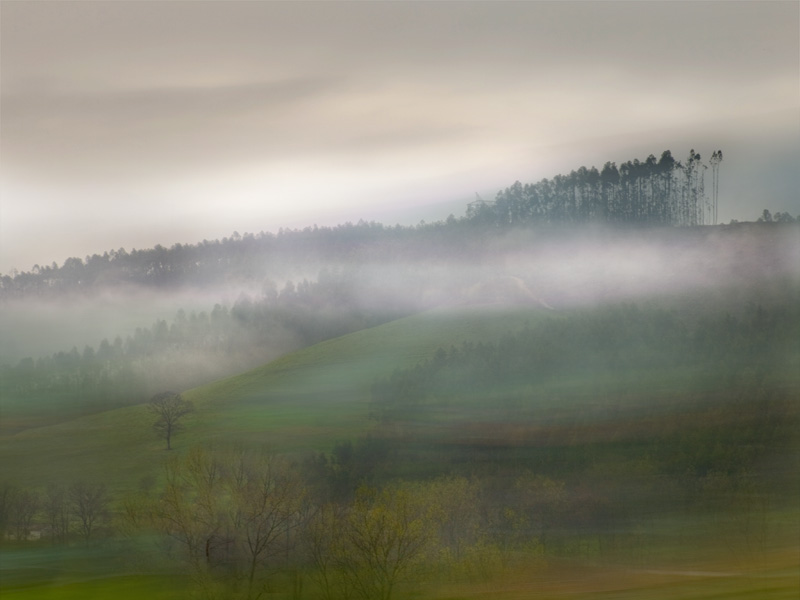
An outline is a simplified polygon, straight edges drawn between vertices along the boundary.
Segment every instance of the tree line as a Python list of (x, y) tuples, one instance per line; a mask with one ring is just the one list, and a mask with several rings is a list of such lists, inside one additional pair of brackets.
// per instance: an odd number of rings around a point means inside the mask
[[(440, 351), (414, 368), (400, 370), (373, 385), (372, 414), (390, 457), (376, 473), (395, 464), (414, 465), (421, 477), (439, 469), (491, 477), (496, 481), (526, 465), (538, 475), (564, 482), (566, 498), (580, 498), (593, 523), (628, 525), (645, 506), (692, 511), (694, 506), (725, 512), (738, 503), (786, 496), (785, 481), (797, 435), (797, 411), (785, 379), (796, 364), (800, 317), (796, 307), (750, 308), (741, 315), (706, 318), (692, 324), (679, 321), (671, 313), (626, 306), (568, 319), (550, 319), (492, 343), (471, 344)], [(550, 523), (567, 529), (576, 517), (573, 513), (566, 521)], [(664, 380), (681, 387), (664, 390)], [(373, 449), (366, 450), (372, 456), (381, 456)]]
[(8, 397), (45, 405), (50, 401), (68, 400), (67, 405), (78, 411), (103, 410), (144, 401), (163, 389), (188, 389), (226, 375), (257, 366), (288, 352), (408, 314), (409, 307), (398, 299), (417, 293), (412, 289), (421, 282), (407, 281), (406, 291), (384, 301), (380, 299), (394, 293), (391, 285), (380, 290), (381, 283), (369, 283), (348, 273), (324, 270), (316, 281), (287, 282), (280, 291), (275, 283), (267, 281), (259, 295), (243, 294), (229, 307), (217, 303), (210, 312), (179, 310), (171, 322), (159, 318), (149, 327), (138, 327), (132, 335), (102, 340), (97, 347), (87, 345), (81, 352), (77, 348), (38, 358), (26, 357), (14, 365), (0, 365), (0, 391)]
[[(764, 307), (751, 304), (739, 314), (712, 315), (690, 322), (667, 310), (624, 304), (562, 316), (543, 318), (517, 332), (505, 334), (498, 342), (465, 342), (460, 347), (441, 348), (430, 358), (411, 368), (398, 370), (389, 377), (378, 381), (372, 387), (372, 414), (377, 421), (389, 423), (428, 421), (431, 412), (457, 397), (462, 405), (462, 416), (470, 398), (483, 399), (490, 393), (497, 403), (508, 393), (508, 401), (515, 406), (526, 401), (518, 397), (557, 381), (588, 376), (624, 379), (631, 374), (680, 372), (683, 378), (701, 377), (714, 379), (714, 383), (722, 387), (729, 386), (729, 379), (748, 372), (766, 373), (786, 367), (786, 361), (793, 359), (800, 334), (800, 312), (793, 306)], [(532, 395), (526, 403), (535, 409), (537, 402)]]
[[(277, 233), (263, 232), (232, 235), (223, 239), (129, 251), (122, 248), (88, 256), (67, 258), (63, 264), (35, 265), (31, 270), (0, 275), (0, 300), (37, 296), (50, 297), (70, 292), (84, 292), (124, 284), (166, 289), (184, 286), (209, 286), (239, 281), (260, 282), (269, 277), (278, 281), (294, 277), (299, 266), (322, 268), (323, 263), (353, 264), (385, 259), (391, 262), (435, 256), (446, 256), (456, 250), (462, 255), (474, 251), (473, 240), (477, 229), (594, 223), (652, 226), (694, 226), (718, 223), (720, 152), (715, 150), (707, 164), (693, 149), (684, 161), (676, 160), (668, 149), (658, 159), (653, 155), (619, 164), (608, 162), (601, 169), (584, 167), (534, 183), (517, 183), (499, 192), (493, 202), (476, 201), (470, 204), (464, 216), (413, 226), (387, 226), (374, 222), (349, 222), (333, 227), (310, 226), (302, 229), (279, 229)], [(766, 209), (758, 221), (795, 222), (789, 213), (778, 213), (773, 217)], [(712, 170), (710, 196), (706, 190), (705, 171)]]
[(281, 229), (276, 233), (269, 232), (234, 234), (221, 240), (205, 240), (196, 244), (175, 244), (170, 247), (159, 245), (150, 249), (127, 251), (123, 248), (89, 256), (67, 258), (61, 266), (54, 262), (50, 265), (35, 265), (30, 271), (16, 272), (0, 276), (0, 301), (26, 297), (56, 297), (64, 293), (85, 292), (116, 286), (133, 285), (154, 289), (166, 289), (228, 285), (232, 283), (260, 283), (267, 279), (278, 281), (298, 279), (297, 274), (329, 266), (363, 264), (379, 259), (395, 262), (448, 254), (448, 243), (461, 237), (459, 231), (452, 226), (460, 221), (452, 217), (446, 221), (427, 224), (423, 222), (415, 226), (390, 226), (362, 220), (355, 224), (350, 222), (332, 227), (314, 225), (300, 229)]
[[(305, 587), (312, 597), (390, 600), (441, 576), (460, 581), (491, 577), (510, 552), (493, 541), (498, 536), (485, 522), (480, 483), (466, 478), (442, 476), (429, 481), (395, 481), (380, 487), (359, 484), (345, 500), (328, 501), (311, 482), (312, 472), (292, 460), (263, 451), (234, 448), (195, 447), (164, 462), (162, 481), (146, 480), (137, 489), (111, 497), (103, 487), (77, 483), (68, 487), (49, 484), (45, 492), (17, 489), (7, 485), (0, 489), (0, 543), (102, 543), (112, 537), (120, 543), (130, 542), (125, 554), (141, 553), (138, 559), (188, 578), (204, 597), (256, 598), (283, 585), (300, 597)], [(536, 547), (535, 540), (514, 542), (514, 549)]]
[[(518, 182), (498, 193), (494, 202), (488, 203), (479, 201), (472, 204), (467, 217), (477, 222), (502, 226), (517, 226), (529, 224), (563, 224), (598, 223), (661, 226), (694, 226), (718, 223), (719, 189), (719, 172), (723, 152), (715, 150), (708, 164), (704, 163), (700, 155), (692, 149), (684, 161), (675, 160), (670, 150), (665, 150), (658, 160), (652, 153), (643, 161), (636, 159), (622, 163), (619, 167), (613, 162), (606, 162), (602, 169), (581, 167), (566, 174), (524, 185)], [(705, 172), (710, 165), (712, 172), (712, 194), (707, 195), (705, 183)]]
[(0, 485), (0, 538), (21, 541), (41, 539), (64, 543), (75, 537), (88, 541), (98, 536), (98, 532), (108, 533), (111, 515), (110, 506), (111, 498), (104, 484), (79, 480), (68, 485), (51, 482), (43, 490), (18, 488), (7, 482)]
[[(668, 455), (698, 459), (720, 453), (719, 446), (734, 442), (719, 434), (729, 425), (755, 416), (739, 404), (733, 417), (726, 420), (722, 409), (700, 415), (688, 432), (675, 431), (676, 416), (665, 419), (659, 441), (671, 436), (669, 453), (652, 454), (657, 444), (641, 447), (637, 442), (579, 441), (577, 447), (549, 440), (557, 470), (537, 456), (507, 455), (495, 448), (488, 462), (452, 461), (452, 455), (436, 452), (425, 476), (414, 472), (407, 449), (421, 444), (417, 439), (370, 438), (341, 442), (331, 452), (300, 460), (252, 448), (197, 446), (173, 455), (163, 463), (161, 477), (144, 479), (138, 488), (110, 496), (102, 485), (48, 485), (45, 491), (0, 487), (0, 522), (7, 543), (101, 543), (110, 538), (123, 545), (125, 557), (147, 570), (157, 566), (189, 579), (197, 591), (210, 598), (257, 598), (280, 589), (297, 597), (368, 600), (407, 597), (430, 583), (493, 581), (515, 565), (566, 557), (637, 562), (658, 556), (665, 541), (657, 520), (679, 517), (695, 529), (683, 533), (748, 552), (759, 552), (775, 532), (767, 517), (771, 504), (785, 502), (787, 493), (758, 469), (759, 457), (743, 463), (735, 456), (726, 470), (717, 456), (714, 469), (686, 471), (687, 462), (669, 467)], [(775, 438), (755, 440), (781, 453)], [(772, 420), (787, 420), (771, 408)], [(41, 533), (40, 542), (33, 542), (33, 531)]]

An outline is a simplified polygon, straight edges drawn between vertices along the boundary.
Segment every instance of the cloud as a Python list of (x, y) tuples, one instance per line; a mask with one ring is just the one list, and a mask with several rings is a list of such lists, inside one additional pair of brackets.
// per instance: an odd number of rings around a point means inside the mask
[[(268, 197), (273, 214), (295, 222), (316, 220), (320, 211), (348, 210), (348, 218), (362, 207), (367, 218), (380, 218), (380, 206), (407, 197), (447, 200), (503, 187), (516, 179), (531, 181), (579, 166), (624, 160), (669, 148), (682, 157), (691, 146), (706, 151), (723, 147), (730, 170), (743, 173), (730, 146), (747, 146), (743, 121), (765, 130), (762, 114), (781, 112), (781, 127), (796, 136), (800, 66), (799, 4), (788, 2), (521, 2), (517, 3), (57, 2), (3, 2), (0, 38), (0, 141), (4, 231), (15, 233), (19, 245), (32, 238), (31, 227), (45, 216), (66, 214), (151, 231), (153, 210), (128, 216), (127, 206), (169, 206), (169, 214), (195, 215), (201, 203), (204, 223), (244, 230), (270, 226), (247, 224), (263, 217)], [(787, 199), (790, 186), (759, 182), (760, 175), (749, 170), (750, 189), (780, 189)], [(776, 151), (767, 139), (757, 148), (769, 166)], [(180, 218), (182, 240), (191, 241), (185, 216)], [(726, 218), (750, 218), (751, 210)]]
[(236, 85), (165, 87), (159, 88), (76, 93), (41, 92), (35, 93), (10, 94), (4, 97), (4, 111), (10, 120), (47, 118), (110, 122), (150, 120), (154, 118), (177, 120), (192, 118), (215, 118), (222, 114), (234, 114), (259, 110), (271, 110), (316, 97), (331, 89), (336, 83), (334, 79), (318, 77), (247, 83)]
[(281, 129), (281, 122), (293, 119), (310, 104), (320, 101), (341, 83), (329, 78), (307, 78), (212, 87), (180, 87), (125, 91), (20, 94), (7, 96), (3, 102), (3, 143), (8, 167), (32, 166), (71, 180), (82, 178), (99, 179), (140, 173), (151, 169), (157, 171), (198, 167), (208, 162), (234, 160), (255, 149), (273, 147), (277, 153), (280, 140), (270, 135), (270, 129)]
[(798, 61), (797, 7), (789, 3), (512, 3), (173, 3), (38, 3), (5, 4), (2, 26), (2, 127), (4, 170), (24, 170), (30, 178), (160, 180), (171, 170), (174, 177), (187, 177), (193, 171), (298, 155), (370, 163), (380, 151), (391, 155), (413, 148), (473, 145), (518, 147), (662, 127), (693, 127), (699, 121), (797, 105)]

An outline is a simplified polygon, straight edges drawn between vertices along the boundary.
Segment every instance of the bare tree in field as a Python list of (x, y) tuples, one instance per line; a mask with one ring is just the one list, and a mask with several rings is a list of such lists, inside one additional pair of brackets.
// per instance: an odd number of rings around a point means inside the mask
[(104, 484), (90, 484), (81, 480), (70, 486), (69, 493), (73, 513), (77, 519), (79, 530), (87, 543), (98, 522), (107, 516), (109, 500)]
[(233, 546), (237, 559), (242, 565), (242, 575), (247, 580), (247, 598), (260, 596), (265, 588), (271, 568), (283, 560), (288, 563), (288, 557), (295, 542), (296, 532), (304, 521), (305, 491), (301, 480), (291, 466), (265, 453), (250, 453), (240, 451), (235, 453), (226, 461), (224, 482), (233, 504), (228, 510), (228, 529), (233, 532)]
[(149, 410), (157, 416), (157, 419), (153, 426), (158, 435), (166, 440), (168, 450), (171, 450), (171, 442), (172, 436), (183, 428), (181, 422), (183, 418), (194, 410), (192, 403), (183, 399), (180, 394), (173, 392), (162, 392), (153, 396), (148, 406)]
[(68, 491), (65, 486), (52, 482), (47, 485), (43, 503), (43, 511), (47, 519), (51, 532), (52, 541), (66, 541), (69, 531), (70, 512)]
[(300, 530), (305, 520), (307, 506), (304, 487), (297, 471), (292, 465), (262, 452), (216, 451), (194, 448), (182, 456), (176, 456), (165, 465), (166, 486), (150, 512), (156, 528), (177, 542), (181, 552), (190, 567), (189, 571), (200, 586), (225, 582), (240, 590), (246, 599), (262, 597), (274, 572), (291, 565), (290, 555), (294, 552)]
[(17, 492), (16, 488), (4, 481), (0, 486), (0, 541), (4, 538), (10, 527), (14, 510), (13, 503)]
[(14, 531), (15, 539), (20, 540), (27, 540), (31, 532), (32, 523), (34, 518), (38, 512), (41, 504), (38, 492), (27, 490), (21, 490), (12, 495), (11, 510), (11, 518)]

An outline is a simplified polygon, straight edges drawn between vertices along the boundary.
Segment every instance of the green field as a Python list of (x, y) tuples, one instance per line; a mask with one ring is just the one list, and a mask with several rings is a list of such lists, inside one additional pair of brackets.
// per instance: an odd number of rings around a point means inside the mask
[[(414, 590), (413, 597), (428, 600), (468, 600), (479, 599), (524, 600), (530, 598), (578, 600), (600, 599), (640, 600), (703, 599), (794, 600), (800, 592), (800, 572), (796, 550), (792, 548), (769, 553), (745, 564), (736, 559), (708, 561), (691, 564), (661, 565), (657, 568), (622, 568), (611, 565), (600, 566), (575, 561), (512, 567), (505, 570), (499, 577), (460, 583), (456, 582), (432, 586), (423, 593)], [(74, 575), (55, 576), (39, 565), (34, 572), (24, 573), (32, 578), (27, 582), (3, 576), (2, 597), (11, 600), (78, 600), (107, 598), (169, 600), (199, 597), (190, 591), (190, 583), (172, 575), (143, 574), (129, 575), (93, 573), (90, 564), (66, 560), (58, 564), (58, 570), (73, 569)], [(267, 597), (284, 599), (302, 597), (314, 598), (317, 591), (309, 582), (300, 596), (277, 592)], [(36, 561), (47, 561), (39, 551)]]
[[(397, 368), (410, 367), (439, 349), (471, 340), (492, 340), (550, 314), (546, 310), (522, 309), (509, 312), (481, 311), (473, 308), (455, 312), (433, 311), (330, 340), (286, 356), (260, 368), (183, 393), (185, 398), (193, 402), (197, 411), (186, 423), (186, 431), (175, 438), (176, 452), (199, 443), (251, 443), (269, 446), (275, 453), (327, 449), (337, 440), (353, 438), (369, 428), (370, 387), (376, 379), (390, 375)], [(104, 482), (113, 489), (133, 489), (142, 477), (158, 473), (167, 454), (163, 441), (156, 438), (151, 428), (152, 416), (143, 404), (104, 412), (43, 427), (32, 427), (17, 434), (0, 438), (0, 461), (4, 466), (4, 479), (25, 486), (42, 487), (48, 482), (81, 478)], [(4, 401), (4, 419), (13, 419), (13, 401)]]
[[(93, 481), (105, 484), (115, 500), (113, 526), (122, 509), (118, 499), (137, 489), (144, 480), (162, 481), (165, 461), (196, 447), (259, 447), (300, 459), (331, 450), (338, 443), (378, 432), (400, 449), (386, 478), (422, 479), (435, 477), (441, 468), (497, 478), (537, 464), (548, 477), (559, 472), (559, 461), (569, 461), (563, 476), (567, 485), (580, 489), (584, 476), (602, 488), (604, 480), (628, 483), (640, 523), (618, 533), (623, 545), (604, 550), (594, 522), (581, 534), (563, 533), (553, 554), (530, 549), (497, 551), (502, 558), (466, 576), (434, 577), (422, 587), (405, 586), (393, 596), (437, 599), (516, 598), (793, 598), (800, 592), (797, 512), (788, 496), (797, 492), (797, 482), (785, 480), (800, 451), (796, 438), (783, 462), (765, 467), (771, 490), (785, 482), (786, 493), (774, 496), (769, 506), (712, 518), (707, 509), (699, 508), (660, 519), (649, 511), (639, 486), (652, 473), (639, 457), (663, 461), (663, 448), (648, 445), (650, 435), (690, 444), (673, 429), (679, 426), (703, 436), (703, 419), (719, 420), (710, 446), (728, 443), (721, 433), (729, 422), (716, 402), (728, 401), (705, 365), (634, 369), (612, 374), (600, 368), (569, 371), (534, 384), (513, 382), (491, 390), (431, 397), (419, 406), (420, 414), (405, 421), (389, 436), (372, 417), (373, 384), (435, 357), (437, 350), (462, 347), (465, 342), (497, 343), (510, 333), (569, 317), (539, 308), (470, 308), (427, 312), (333, 339), (285, 356), (262, 367), (183, 393), (196, 407), (168, 451), (152, 430), (153, 415), (141, 404), (23, 430), (0, 438), (1, 479), (23, 488), (42, 489), (51, 482)], [(162, 566), (135, 559), (140, 538), (131, 546), (113, 537), (85, 543), (9, 542), (0, 547), (0, 590), (3, 598), (196, 598), (197, 585)], [(317, 597), (316, 583), (300, 574), (304, 588), (280, 575), (267, 598)], [(783, 398), (799, 388), (797, 373), (788, 368), (798, 357), (790, 356), (773, 371), (769, 384)], [(740, 531), (741, 514), (760, 522), (764, 538), (759, 541)], [(4, 419), (14, 419), (14, 401), (4, 402)], [(618, 502), (620, 489), (607, 487), (609, 501)], [(784, 417), (797, 421), (797, 403)]]

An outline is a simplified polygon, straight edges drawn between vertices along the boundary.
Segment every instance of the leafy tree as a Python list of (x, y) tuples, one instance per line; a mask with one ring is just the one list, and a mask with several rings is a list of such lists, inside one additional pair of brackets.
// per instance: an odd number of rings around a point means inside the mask
[(358, 493), (347, 516), (341, 536), (336, 539), (332, 549), (347, 581), (358, 597), (368, 600), (390, 600), (395, 589), (402, 581), (413, 578), (424, 563), (424, 559), (435, 540), (436, 529), (434, 525), (432, 506), (407, 486), (398, 486), (393, 489), (376, 490), (363, 487)]
[(182, 422), (183, 418), (194, 410), (192, 403), (183, 399), (181, 395), (174, 392), (167, 391), (154, 395), (149, 404), (148, 408), (157, 418), (153, 426), (157, 434), (166, 440), (167, 450), (171, 450), (171, 440), (174, 434), (183, 429)]

